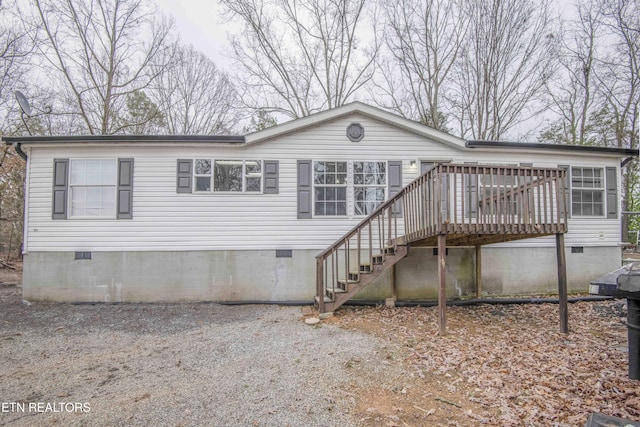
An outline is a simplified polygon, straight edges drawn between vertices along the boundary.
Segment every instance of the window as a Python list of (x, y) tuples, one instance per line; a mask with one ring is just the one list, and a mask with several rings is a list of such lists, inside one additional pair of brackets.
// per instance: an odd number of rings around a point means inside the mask
[(195, 162), (195, 191), (211, 191), (212, 185), (211, 187), (212, 177), (211, 160), (201, 159), (197, 159)]
[(387, 192), (387, 162), (344, 162), (314, 161), (313, 166), (314, 206), (314, 216), (345, 216), (349, 215), (364, 216), (369, 215), (382, 203), (386, 200)]
[(194, 167), (195, 192), (262, 192), (262, 162), (258, 160), (226, 160), (196, 159)]
[(354, 209), (354, 215), (369, 215), (386, 199), (385, 195), (387, 183), (386, 162), (354, 162), (353, 167), (354, 199), (355, 202)]
[(314, 164), (314, 194), (315, 198), (314, 213), (319, 216), (346, 216), (347, 212), (347, 162), (334, 162), (316, 161)]
[(584, 167), (571, 167), (571, 184), (572, 190), (571, 194), (572, 206), (572, 216), (605, 216), (605, 211), (604, 198), (605, 190), (604, 173), (602, 168)]
[(116, 211), (116, 189), (117, 163), (115, 159), (108, 160), (70, 160), (70, 183), (71, 217), (115, 217)]

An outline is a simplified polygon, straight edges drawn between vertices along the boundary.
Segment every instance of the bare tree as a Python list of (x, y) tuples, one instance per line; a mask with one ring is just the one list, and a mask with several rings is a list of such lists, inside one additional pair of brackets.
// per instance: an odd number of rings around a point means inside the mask
[(248, 107), (261, 109), (270, 113), (280, 113), (292, 118), (306, 116), (314, 112), (339, 106), (353, 99), (358, 91), (371, 80), (375, 70), (374, 60), (379, 50), (379, 43), (374, 30), (369, 33), (371, 40), (366, 42), (360, 35), (361, 29), (365, 24), (365, 0), (299, 0), (294, 2), (285, 0), (221, 0), (232, 15), (239, 20), (243, 27), (242, 34), (232, 39), (233, 57), (243, 72), (241, 97)]
[(128, 96), (147, 87), (157, 76), (158, 71), (150, 66), (151, 60), (167, 48), (171, 25), (165, 21), (158, 22), (155, 18), (156, 9), (142, 0), (34, 0), (37, 17), (43, 28), (45, 40), (40, 49), (47, 64), (54, 67), (65, 82), (65, 97), (70, 102), (68, 110), (57, 113), (69, 113), (77, 115), (82, 119), (84, 131), (93, 134), (110, 134), (126, 132), (129, 127), (138, 123), (124, 123), (117, 119), (117, 112), (123, 110)]
[(0, 3), (0, 113), (2, 117), (0, 124), (0, 132), (6, 132), (10, 130), (10, 121), (15, 122), (19, 111), (14, 96), (14, 90), (19, 89), (24, 90), (26, 84), (30, 58), (34, 50), (34, 40), (37, 34), (37, 28), (31, 26), (22, 19), (18, 4), (15, 0), (6, 0)]
[(605, 135), (600, 132), (593, 132), (594, 128), (590, 122), (597, 118), (595, 77), (599, 51), (597, 35), (600, 30), (601, 18), (595, 5), (588, 3), (578, 3), (577, 8), (577, 18), (568, 22), (568, 28), (561, 36), (558, 64), (559, 68), (553, 79), (548, 82), (547, 89), (551, 102), (549, 107), (558, 117), (549, 128), (542, 133), (540, 139), (548, 142), (591, 145), (600, 145), (601, 141), (606, 141)]
[[(609, 121), (613, 126), (615, 137), (615, 147), (637, 149), (640, 141), (640, 123), (638, 122), (640, 113), (640, 6), (637, 1), (627, 0), (598, 0), (603, 25), (610, 34), (611, 39), (610, 48), (601, 63), (598, 79), (603, 89), (602, 94), (604, 107), (609, 114)], [(623, 188), (622, 207), (623, 211), (632, 210), (637, 211), (640, 206), (640, 196), (637, 192), (640, 172), (638, 163), (636, 159), (628, 165), (623, 178)], [(630, 222), (629, 216), (623, 216), (622, 238), (626, 240)], [(634, 217), (635, 227), (639, 226), (638, 219)]]
[[(158, 79), (154, 82), (152, 95), (156, 101), (165, 118), (165, 130), (170, 134), (229, 134), (236, 126), (240, 118), (239, 98), (227, 74), (218, 69), (212, 61), (202, 53), (196, 50), (191, 46), (182, 46), (176, 45), (176, 50), (169, 60), (158, 58), (159, 62), (155, 65), (158, 69)], [(165, 65), (170, 59), (171, 63), (169, 67)]]
[(540, 107), (540, 95), (551, 73), (554, 59), (553, 50), (556, 42), (552, 33), (548, 0), (491, 0), (466, 2), (464, 12), (468, 17), (469, 28), (466, 39), (460, 53), (460, 60), (456, 67), (455, 81), (454, 108), (459, 133), (462, 137), (483, 140), (499, 140), (510, 130), (536, 113), (536, 106)]
[(601, 59), (601, 71), (598, 75), (598, 79), (602, 86), (604, 100), (612, 115), (613, 122), (615, 126), (616, 147), (636, 148), (638, 144), (638, 118), (640, 103), (640, 6), (637, 1), (627, 0), (599, 0), (599, 5), (603, 26), (608, 29), (611, 39), (607, 55)]
[(446, 130), (448, 106), (445, 104), (447, 91), (451, 86), (450, 80), (452, 67), (456, 62), (466, 31), (466, 16), (460, 14), (460, 2), (456, 0), (429, 0), (417, 2), (412, 0), (387, 0), (384, 5), (384, 14), (387, 18), (385, 29), (385, 43), (391, 60), (381, 66), (387, 70), (379, 76), (383, 81), (375, 86), (378, 95), (382, 92), (384, 98), (374, 97), (375, 101), (382, 107), (440, 130)]

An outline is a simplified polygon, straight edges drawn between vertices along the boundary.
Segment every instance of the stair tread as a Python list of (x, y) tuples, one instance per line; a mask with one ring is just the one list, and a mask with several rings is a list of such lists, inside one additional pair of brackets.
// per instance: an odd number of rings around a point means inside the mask
[[(334, 302), (331, 298), (325, 295), (324, 300), (325, 303), (330, 303)], [(315, 302), (318, 303), (319, 301), (319, 297), (317, 296), (315, 296)]]
[[(324, 293), (324, 302), (326, 310), (334, 310), (342, 305), (363, 288), (369, 285), (386, 270), (406, 256), (408, 252), (408, 245), (399, 245), (391, 247), (385, 248), (380, 248), (383, 253), (375, 254), (365, 257), (366, 261), (358, 264), (357, 271), (352, 270), (355, 267), (350, 267), (347, 272), (347, 278), (336, 280), (332, 288), (325, 288)], [(316, 302), (320, 298), (316, 296)]]

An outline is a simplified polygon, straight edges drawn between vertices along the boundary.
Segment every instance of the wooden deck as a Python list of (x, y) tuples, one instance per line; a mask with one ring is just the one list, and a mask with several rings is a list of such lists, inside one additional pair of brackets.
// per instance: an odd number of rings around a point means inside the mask
[[(567, 230), (566, 204), (568, 189), (565, 171), (561, 169), (524, 167), (488, 166), (443, 163), (437, 164), (384, 203), (343, 237), (317, 256), (317, 305), (320, 312), (333, 311), (406, 255), (408, 246), (433, 246), (443, 249), (450, 246), (476, 247), (477, 260), (481, 259), (480, 246), (487, 244), (554, 235), (558, 248), (559, 294), (566, 301), (566, 272), (563, 237)], [(446, 302), (444, 279), (446, 261), (445, 250), (440, 250), (441, 257), (439, 271), (441, 316), (440, 323), (443, 333), (445, 327), (444, 306)], [(561, 330), (566, 331), (566, 302), (564, 316), (561, 300)], [(476, 277), (481, 278), (479, 262)], [(478, 279), (477, 290), (482, 288)]]

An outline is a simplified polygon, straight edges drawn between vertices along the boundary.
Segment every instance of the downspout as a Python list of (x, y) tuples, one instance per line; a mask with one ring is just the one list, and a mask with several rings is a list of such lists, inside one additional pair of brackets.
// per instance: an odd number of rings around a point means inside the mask
[(13, 143), (13, 145), (17, 153), (23, 160), (27, 161), (27, 154), (22, 150), (21, 145), (20, 143)]
[(624, 159), (620, 166), (622, 167), (620, 168), (622, 168), (634, 158), (632, 157), (626, 157), (628, 158)]

